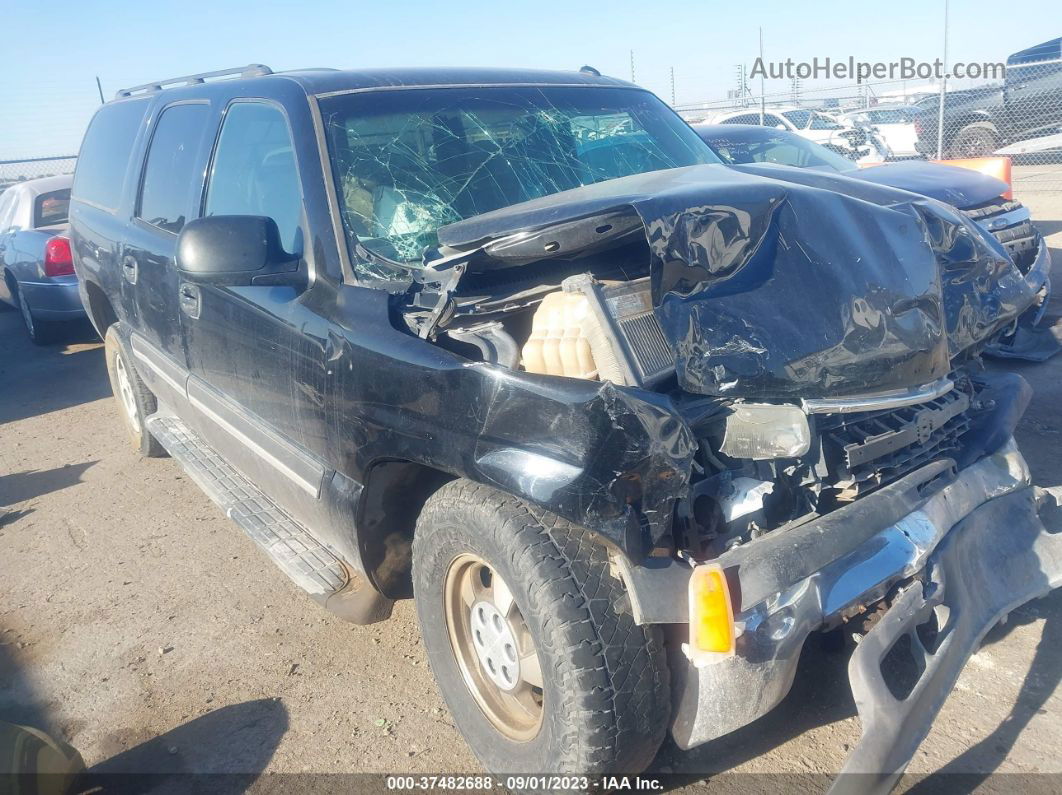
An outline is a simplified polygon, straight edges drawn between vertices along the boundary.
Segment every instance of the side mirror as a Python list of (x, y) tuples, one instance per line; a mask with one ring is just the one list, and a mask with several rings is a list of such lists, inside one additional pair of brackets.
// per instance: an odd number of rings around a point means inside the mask
[(274, 220), (264, 216), (216, 215), (192, 220), (184, 226), (178, 237), (176, 255), (177, 269), (188, 282), (233, 286), (262, 285), (283, 285), (298, 286), (306, 282), (299, 266), (299, 259), (285, 252), (280, 242), (279, 231)]

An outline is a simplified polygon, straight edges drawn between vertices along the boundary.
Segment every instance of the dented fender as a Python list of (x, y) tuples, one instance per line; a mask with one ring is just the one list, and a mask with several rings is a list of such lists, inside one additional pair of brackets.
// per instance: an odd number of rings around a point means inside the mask
[(405, 460), (490, 485), (583, 526), (636, 560), (670, 527), (673, 504), (686, 492), (696, 442), (691, 431), (666, 395), (603, 383), (524, 373), (489, 364), (469, 362), (429, 342), (398, 331), (387, 322), (388, 296), (380, 291), (344, 286), (340, 291), (358, 291), (357, 300), (342, 301), (350, 328), (358, 333), (331, 334), (329, 362), (339, 382), (334, 385), (337, 446), (343, 472), (362, 484), (374, 463), (387, 460)]

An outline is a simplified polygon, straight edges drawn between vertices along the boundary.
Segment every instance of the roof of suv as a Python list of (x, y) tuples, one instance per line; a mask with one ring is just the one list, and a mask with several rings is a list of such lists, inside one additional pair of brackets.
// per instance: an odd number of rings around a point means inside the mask
[[(318, 95), (351, 91), (396, 88), (509, 85), (581, 85), (611, 87), (637, 87), (632, 84), (615, 78), (596, 75), (589, 72), (498, 68), (402, 68), (348, 70), (308, 69), (280, 72), (238, 79), (230, 82), (256, 83), (260, 81), (288, 80), (298, 82), (307, 94)], [(163, 90), (188, 86), (168, 85)], [(212, 80), (208, 85), (216, 85)], [(228, 84), (227, 80), (218, 82)]]

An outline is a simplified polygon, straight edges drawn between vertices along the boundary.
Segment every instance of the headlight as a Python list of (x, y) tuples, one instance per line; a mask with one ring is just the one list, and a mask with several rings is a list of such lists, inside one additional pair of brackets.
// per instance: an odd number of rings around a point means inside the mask
[(720, 451), (731, 458), (758, 460), (780, 458), (794, 458), (804, 455), (810, 449), (811, 435), (807, 417), (800, 407), (788, 405), (758, 404), (740, 403), (731, 407), (732, 413), (725, 418), (725, 429)]

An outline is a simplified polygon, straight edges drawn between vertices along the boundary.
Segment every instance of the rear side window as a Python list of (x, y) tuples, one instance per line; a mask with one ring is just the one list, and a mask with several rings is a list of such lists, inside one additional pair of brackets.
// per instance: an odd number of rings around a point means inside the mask
[(299, 253), (298, 231), (302, 204), (301, 190), (292, 143), (285, 117), (277, 107), (259, 102), (242, 102), (232, 105), (226, 115), (213, 162), (204, 215), (252, 215), (270, 217), (276, 222), (285, 251)]
[(71, 192), (69, 188), (38, 195), (34, 201), (33, 224), (34, 228), (64, 223), (68, 220), (68, 211)]
[(110, 210), (116, 209), (120, 201), (124, 179), (131, 151), (148, 106), (147, 100), (134, 100), (105, 105), (93, 118), (82, 144), (76, 167), (72, 193), (74, 198)]
[(194, 211), (194, 199), (201, 191), (201, 175), (195, 174), (200, 148), (209, 114), (209, 106), (205, 104), (185, 104), (168, 107), (161, 114), (155, 128), (148, 152), (144, 173), (137, 217), (156, 227), (177, 234)]

